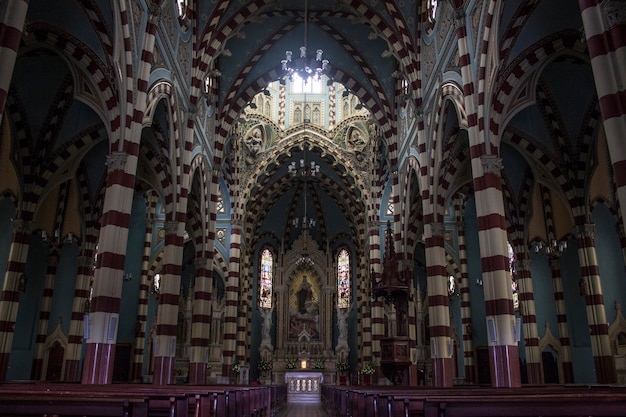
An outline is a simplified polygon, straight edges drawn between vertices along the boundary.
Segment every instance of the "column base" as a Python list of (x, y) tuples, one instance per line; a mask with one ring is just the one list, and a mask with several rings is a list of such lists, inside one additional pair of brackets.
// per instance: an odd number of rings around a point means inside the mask
[(77, 382), (80, 380), (79, 369), (80, 364), (78, 360), (67, 360), (65, 364), (64, 377), (64, 381), (71, 382)]
[(193, 362), (189, 364), (189, 384), (196, 385), (206, 385), (207, 367), (206, 363), (201, 363)]
[(174, 357), (168, 357), (158, 356), (154, 358), (154, 364), (153, 385), (166, 385), (173, 384), (174, 364)]
[(521, 376), (520, 372), (518, 346), (504, 345), (502, 346), (489, 346), (489, 354), (491, 381), (493, 387), (521, 387)]
[(452, 358), (433, 358), (432, 360), (433, 370), (432, 368), (433, 376), (433, 385), (436, 387), (453, 387), (453, 378), (454, 374), (453, 369), (454, 364)]
[(93, 343), (88, 343), (86, 346), (81, 383), (84, 384), (108, 384), (112, 382), (113, 368), (114, 364), (115, 344)]
[(527, 380), (529, 384), (544, 384), (543, 373), (543, 369), (541, 363), (527, 363), (526, 368)]

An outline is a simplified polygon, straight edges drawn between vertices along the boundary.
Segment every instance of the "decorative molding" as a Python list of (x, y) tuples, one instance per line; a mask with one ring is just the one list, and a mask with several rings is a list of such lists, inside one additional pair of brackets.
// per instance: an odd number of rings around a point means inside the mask
[(502, 160), (501, 158), (495, 155), (483, 155), (479, 158), (481, 158), (481, 162), (484, 174), (493, 174), (499, 177), (501, 176), (501, 171), (503, 167)]
[(126, 152), (113, 152), (107, 156), (106, 160), (106, 164), (108, 169), (108, 173), (119, 171), (125, 171), (126, 163), (127, 163), (128, 155)]

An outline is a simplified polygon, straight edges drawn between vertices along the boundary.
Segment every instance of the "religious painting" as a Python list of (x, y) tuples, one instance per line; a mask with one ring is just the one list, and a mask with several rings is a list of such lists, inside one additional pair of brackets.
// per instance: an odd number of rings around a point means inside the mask
[(292, 340), (299, 340), (303, 335), (310, 340), (320, 340), (319, 306), (320, 288), (319, 282), (310, 270), (299, 271), (293, 279), (290, 286), (289, 311), (289, 325), (288, 338)]

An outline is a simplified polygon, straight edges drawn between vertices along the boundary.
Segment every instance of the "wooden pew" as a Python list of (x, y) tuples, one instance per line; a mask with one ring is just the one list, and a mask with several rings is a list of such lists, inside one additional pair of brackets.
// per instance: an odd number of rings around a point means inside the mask
[(146, 397), (112, 396), (87, 396), (83, 394), (77, 395), (64, 395), (40, 393), (0, 393), (0, 416), (25, 416), (42, 415), (87, 416), (148, 417), (148, 403)]
[(626, 416), (626, 387), (592, 386), (540, 386), (515, 388), (467, 387), (437, 388), (381, 386), (379, 387), (323, 387), (322, 393), (324, 403), (332, 417), (410, 417), (513, 416), (595, 416)]
[[(126, 416), (130, 417), (147, 415), (158, 417), (271, 417), (272, 406), (279, 404), (280, 398), (274, 402), (273, 394), (286, 396), (286, 390), (274, 389), (270, 386), (208, 386), (123, 384), (89, 385), (85, 384), (32, 382), (34, 383), (0, 383), (0, 401), (5, 404), (0, 415), (29, 415), (58, 414), (94, 416)], [(38, 412), (45, 409), (50, 410), (50, 406), (57, 407), (57, 403), (62, 410), (69, 409), (68, 413)], [(27, 403), (42, 404), (42, 408), (29, 413)], [(41, 401), (30, 401), (37, 398), (46, 399)], [(101, 414), (91, 414), (92, 410)]]

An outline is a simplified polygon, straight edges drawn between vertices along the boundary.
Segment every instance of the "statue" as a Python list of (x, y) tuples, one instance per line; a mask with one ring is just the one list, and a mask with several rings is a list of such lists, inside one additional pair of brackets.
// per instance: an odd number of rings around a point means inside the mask
[(245, 158), (246, 164), (250, 165), (254, 164), (257, 157), (263, 146), (263, 133), (261, 127), (255, 127), (251, 132), (245, 139), (244, 142), (247, 149), (247, 153)]
[(262, 345), (271, 345), (271, 336), (270, 334), (272, 322), (272, 316), (274, 308), (272, 305), (272, 308), (261, 308), (260, 311), (261, 317), (263, 318), (262, 331)]
[(295, 295), (296, 304), (292, 306), (290, 313), (289, 337), (296, 340), (300, 335), (302, 331), (306, 331), (310, 338), (317, 340), (319, 339), (319, 307), (314, 295), (313, 288), (305, 275)]
[(342, 309), (337, 307), (337, 323), (339, 331), (338, 338), (338, 344), (347, 343), (347, 335), (348, 331), (347, 326), (347, 319), (349, 315), (349, 309), (347, 308)]

